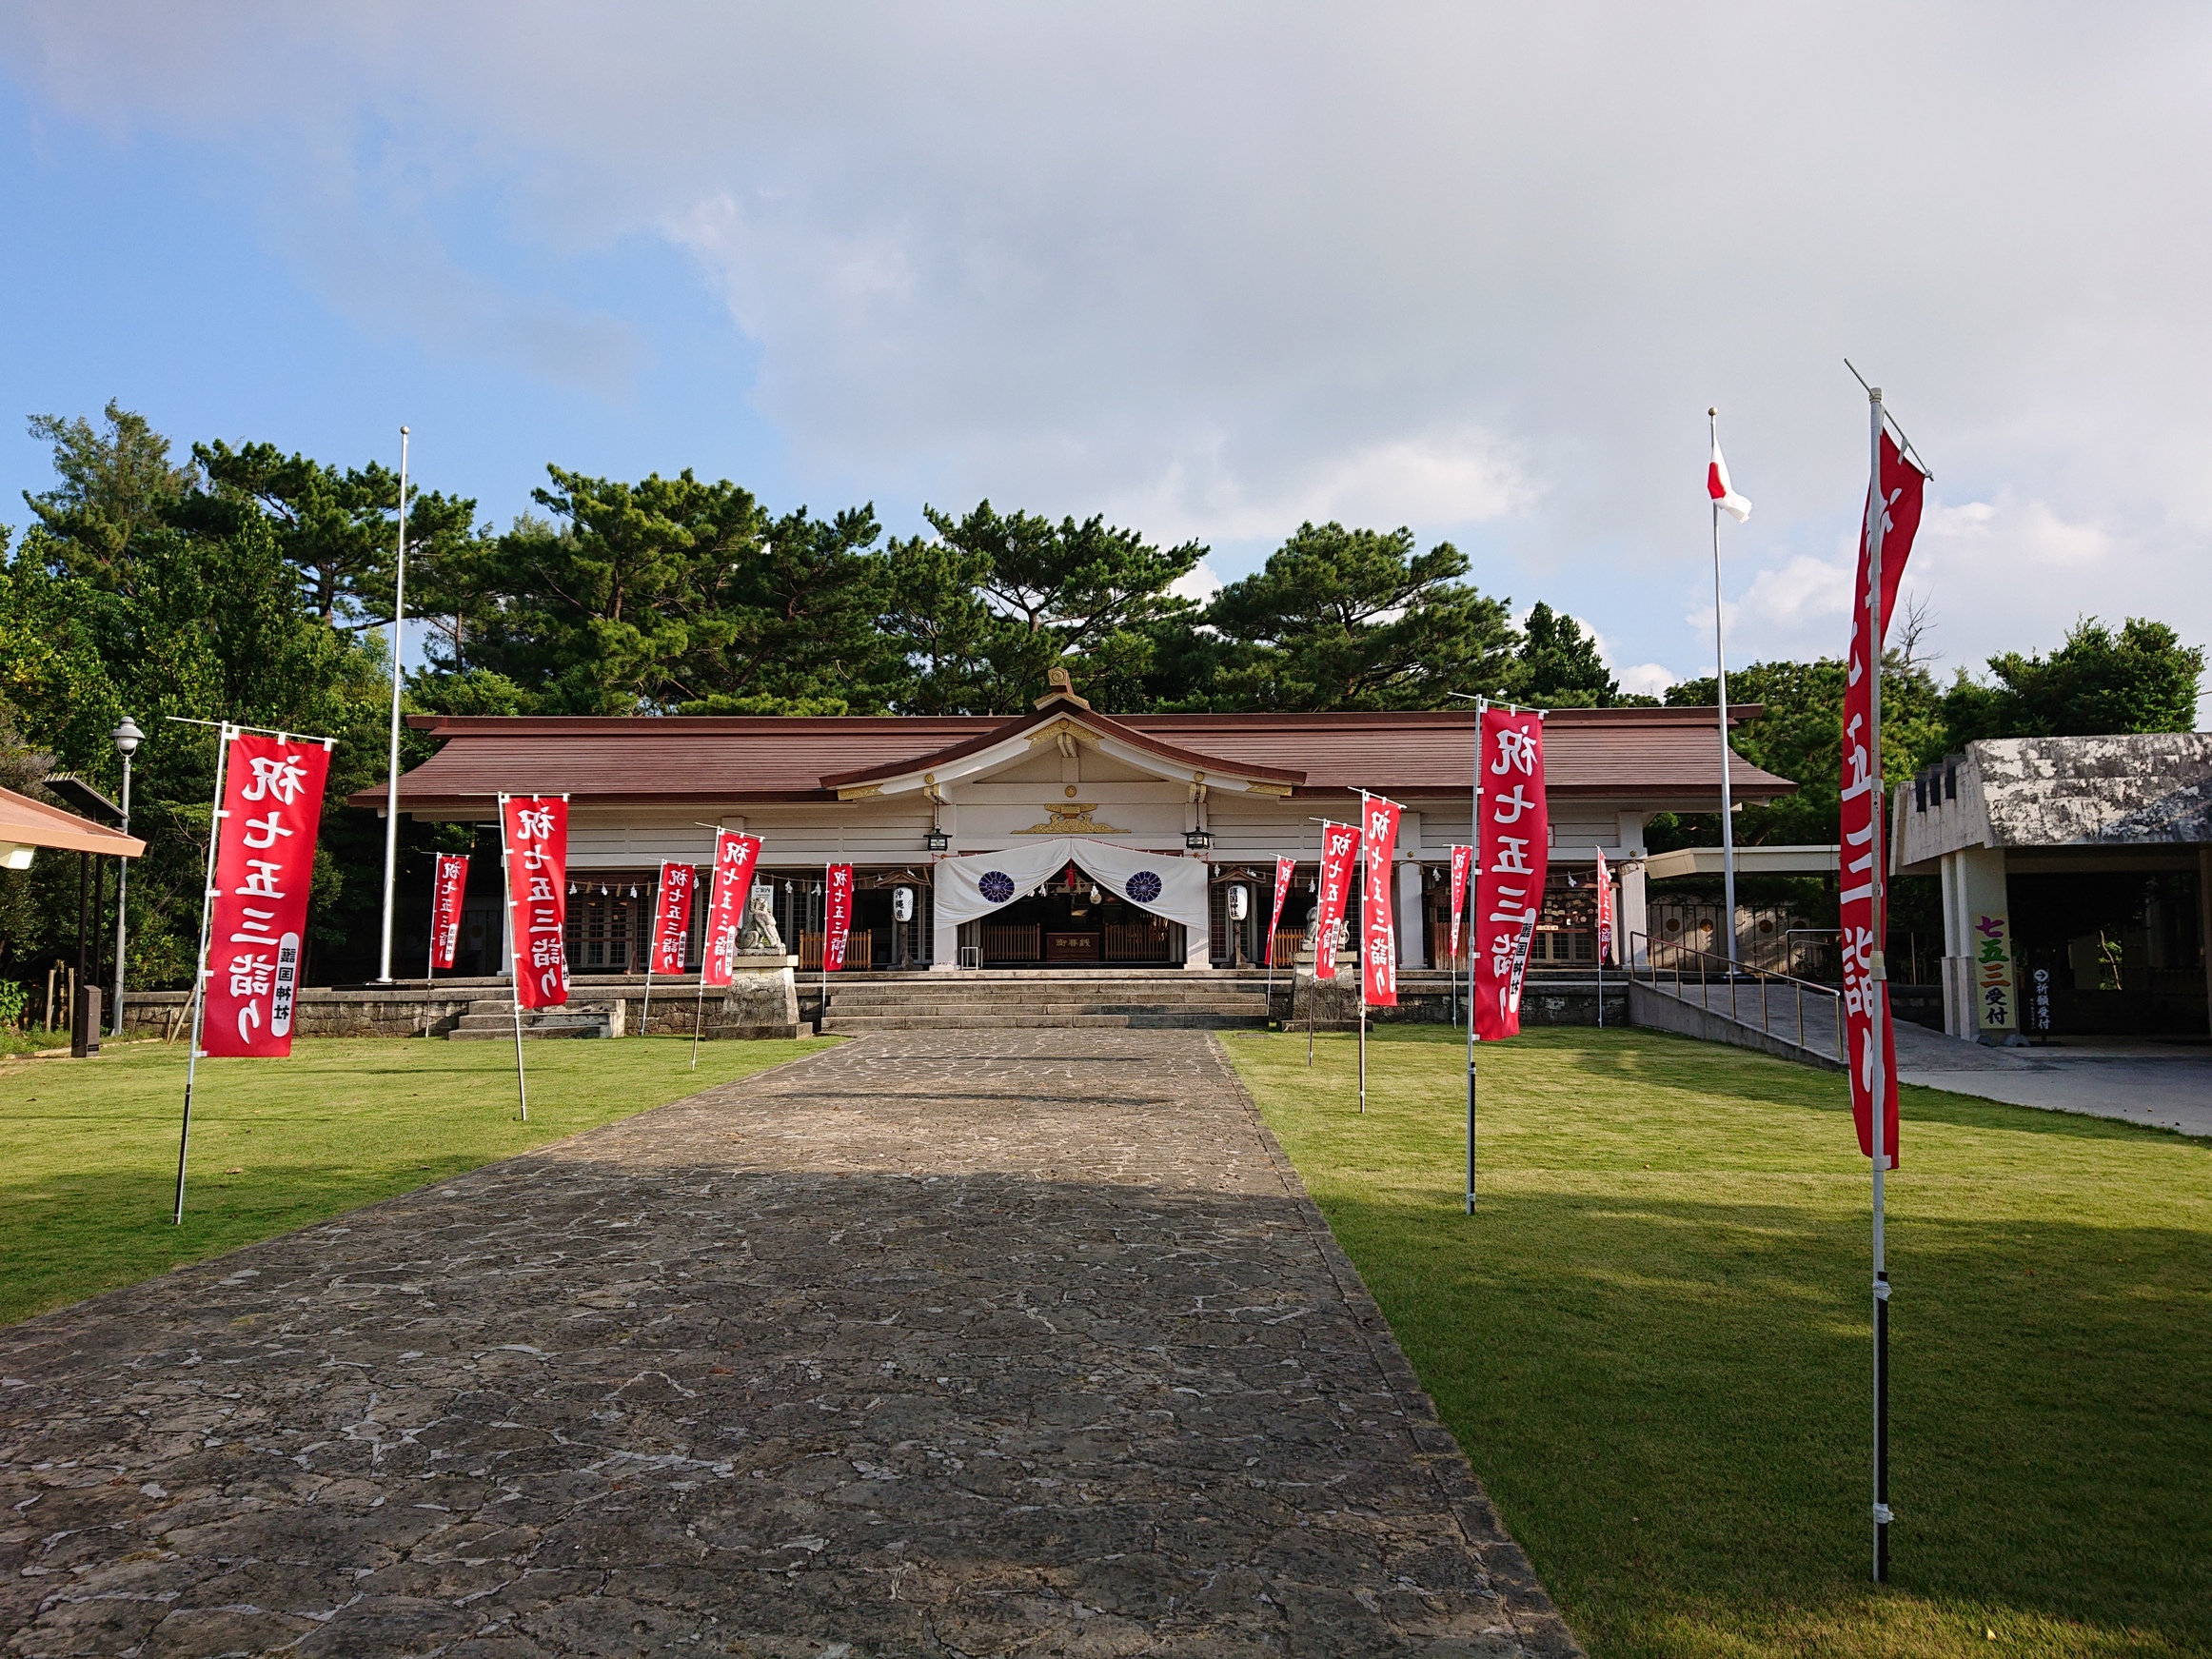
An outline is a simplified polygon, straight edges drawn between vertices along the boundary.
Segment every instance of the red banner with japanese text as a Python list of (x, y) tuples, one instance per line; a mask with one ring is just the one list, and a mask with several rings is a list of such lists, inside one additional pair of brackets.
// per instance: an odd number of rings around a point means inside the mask
[(655, 898), (655, 924), (649, 970), (661, 974), (679, 974), (683, 972), (697, 873), (689, 863), (662, 862)]
[(432, 940), (430, 961), (433, 969), (449, 970), (455, 966), (469, 860), (466, 855), (439, 855), (435, 858), (433, 901)]
[(1597, 918), (1597, 961), (1601, 967), (1614, 962), (1614, 903), (1610, 873), (1601, 848), (1596, 851)]
[(208, 952), (204, 971), (202, 1055), (217, 1057), (284, 1057), (290, 1053), (305, 921), (328, 763), (328, 741), (234, 731), (227, 740), (213, 889), (208, 896)]
[(726, 987), (732, 982), (737, 943), (762, 844), (760, 838), (738, 832), (718, 832), (706, 930), (702, 950), (702, 985), (712, 988)]
[(1453, 845), (1451, 849), (1450, 902), (1451, 954), (1455, 959), (1460, 954), (1466, 898), (1474, 849), (1471, 846)]
[(1285, 903), (1294, 881), (1295, 861), (1293, 858), (1278, 856), (1276, 859), (1272, 900), (1272, 910), (1265, 949), (1267, 963), (1273, 964), (1274, 958), (1274, 943)]
[(826, 899), (823, 972), (843, 971), (853, 918), (854, 872), (851, 864), (834, 863), (826, 866), (825, 880)]
[[(1886, 932), (1886, 883), (1876, 880), (1882, 849), (1882, 780), (1873, 775), (1872, 691), (1897, 588), (1921, 518), (1926, 479), (1884, 431), (1880, 441), (1880, 503), (1869, 489), (1854, 582), (1853, 622), (1842, 719), (1840, 921), (1844, 1008), (1853, 1114), (1863, 1155), (1873, 1156), (1872, 1032), (1879, 1017), (1885, 1057), (1884, 1147), (1888, 1168), (1898, 1163), (1897, 1073), (1886, 979), (1872, 978), (1873, 958)], [(1878, 505), (1881, 516), (1882, 585), (1878, 635), (1869, 612), (1870, 553)]]
[(1394, 852), (1401, 809), (1398, 804), (1377, 796), (1363, 799), (1362, 851), (1362, 931), (1363, 996), (1368, 1003), (1377, 1006), (1396, 1006), (1395, 944), (1392, 896)]
[(567, 800), (561, 797), (500, 797), (508, 899), (511, 959), (516, 998), (521, 1007), (534, 1009), (564, 1005), (568, 997), (568, 965), (565, 959)]
[(1477, 763), (1481, 788), (1477, 820), (1473, 958), (1475, 1032), (1480, 1040), (1498, 1040), (1517, 1035), (1522, 979), (1533, 926), (1540, 916), (1548, 869), (1548, 816), (1540, 715), (1491, 705), (1479, 717)]
[(1319, 867), (1314, 942), (1314, 975), (1317, 979), (1334, 979), (1336, 969), (1337, 934), (1343, 925), (1352, 880), (1351, 868), (1360, 837), (1356, 827), (1325, 822), (1322, 827), (1322, 851)]

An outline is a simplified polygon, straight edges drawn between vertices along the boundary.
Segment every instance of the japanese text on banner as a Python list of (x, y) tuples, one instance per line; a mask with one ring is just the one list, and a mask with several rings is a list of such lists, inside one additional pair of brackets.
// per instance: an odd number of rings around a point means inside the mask
[(1395, 843), (1401, 810), (1398, 804), (1376, 796), (1365, 800), (1363, 810), (1363, 888), (1362, 923), (1363, 994), (1367, 1002), (1378, 1006), (1394, 1006), (1397, 1001), (1395, 976), (1395, 944), (1391, 890)]
[(839, 863), (826, 866), (826, 905), (823, 971), (838, 972), (843, 970), (853, 917), (854, 873), (852, 865)]
[(1315, 911), (1314, 973), (1316, 979), (1334, 979), (1336, 969), (1337, 936), (1343, 925), (1351, 885), (1351, 868), (1359, 839), (1356, 827), (1325, 822), (1322, 827), (1322, 850), (1318, 879), (1319, 887)]
[(1597, 959), (1600, 967), (1614, 964), (1615, 925), (1613, 894), (1608, 865), (1601, 848), (1595, 854), (1595, 879), (1597, 889)]
[(441, 855), (436, 856), (431, 963), (434, 969), (449, 970), (455, 966), (469, 860), (466, 855)]
[(1537, 713), (1492, 706), (1482, 710), (1478, 730), (1478, 764), (1481, 788), (1474, 863), (1475, 900), (1471, 929), (1474, 985), (1472, 1003), (1476, 1035), (1480, 1040), (1499, 1040), (1518, 1034), (1521, 981), (1534, 927), (1540, 918), (1548, 871), (1548, 815), (1541, 719)]
[[(1882, 780), (1873, 775), (1872, 679), (1898, 586), (1922, 513), (1925, 475), (1904, 458), (1886, 431), (1880, 443), (1882, 500), (1877, 504), (1870, 489), (1854, 580), (1853, 621), (1843, 713), (1840, 819), (1842, 844), (1840, 915), (1844, 1016), (1854, 1119), (1863, 1155), (1871, 1156), (1873, 1144), (1872, 1036), (1878, 1018), (1885, 1056), (1884, 1146), (1888, 1167), (1898, 1164), (1898, 1096), (1887, 983), (1872, 977), (1873, 960), (1886, 931), (1886, 891), (1879, 908), (1876, 901)], [(1884, 511), (1879, 636), (1869, 616), (1870, 540), (1877, 504)]]
[(760, 838), (737, 832), (718, 832), (706, 936), (702, 948), (702, 985), (711, 988), (726, 987), (732, 983), (739, 937), (762, 842)]
[(697, 870), (688, 863), (665, 862), (662, 865), (655, 899), (655, 925), (650, 970), (659, 974), (681, 974), (684, 967)]
[(1471, 846), (1455, 845), (1451, 848), (1450, 914), (1450, 954), (1455, 958), (1460, 956), (1466, 899), (1474, 848)]
[(306, 913), (328, 761), (328, 749), (321, 740), (296, 741), (240, 731), (229, 737), (208, 926), (202, 1051), (208, 1056), (283, 1057), (290, 1053)]
[(568, 997), (568, 965), (565, 960), (567, 800), (555, 797), (503, 797), (501, 802), (505, 858), (515, 995), (520, 1006), (532, 1009), (564, 1005)]
[(1278, 856), (1276, 859), (1271, 915), (1266, 942), (1267, 960), (1272, 964), (1274, 958), (1274, 943), (1285, 903), (1294, 879), (1295, 861), (1293, 858)]

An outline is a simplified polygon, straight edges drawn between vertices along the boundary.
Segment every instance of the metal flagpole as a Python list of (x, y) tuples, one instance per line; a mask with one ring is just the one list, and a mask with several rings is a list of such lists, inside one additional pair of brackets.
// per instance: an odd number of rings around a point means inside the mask
[[(1873, 996), (1867, 1045), (1868, 1080), (1871, 1093), (1873, 1320), (1873, 1580), (1886, 1583), (1888, 1573), (1888, 1528), (1892, 1515), (1887, 1502), (1888, 1308), (1890, 1294), (1886, 1260), (1885, 1217), (1886, 1057), (1884, 1053), (1884, 1015), (1886, 1005), (1886, 938), (1875, 938), (1867, 978)], [(1871, 469), (1868, 506), (1868, 654), (1872, 800), (1872, 896), (1877, 933), (1886, 935), (1885, 808), (1881, 747), (1882, 553), (1886, 507), (1880, 468), (1884, 410), (1880, 387), (1869, 387)]]
[(527, 1122), (526, 1075), (523, 1057), (520, 998), (519, 932), (514, 912), (505, 814), (505, 807), (510, 797), (502, 793), (498, 798), (504, 896), (509, 949), (510, 1002), (513, 1023), (521, 1121)]
[(182, 1226), (192, 1097), (204, 1026), (204, 988), (209, 974), (207, 965), (213, 888), (222, 821), (227, 815), (222, 807), (228, 744), (239, 729), (226, 723), (220, 727), (203, 897), (203, 917), (196, 967), (193, 1017), (183, 1110), (173, 1224)]
[[(721, 868), (721, 838), (724, 831), (720, 822), (715, 825), (716, 839), (709, 888), (709, 904), (702, 932), (701, 956), (699, 967), (699, 980), (695, 1009), (694, 1040), (689, 1067), (695, 1072), (703, 1019), (704, 968), (715, 947), (711, 930), (714, 923), (713, 896), (722, 879)], [(693, 901), (696, 908), (696, 889)]]
[(650, 903), (651, 921), (645, 933), (646, 960), (644, 995), (641, 1012), (639, 1036), (646, 1035), (649, 1018), (650, 997), (654, 961), (656, 956), (659, 914), (658, 907), (660, 893), (658, 878), (655, 879)]
[(1366, 937), (1370, 919), (1367, 914), (1367, 879), (1370, 875), (1368, 846), (1368, 793), (1361, 791), (1361, 818), (1359, 827), (1360, 889), (1362, 896), (1362, 915), (1357, 952), (1357, 978), (1360, 997), (1359, 1005), (1358, 1076), (1360, 1114), (1365, 1115), (1367, 1110), (1367, 1000), (1365, 995), (1365, 965)]
[(423, 1028), (424, 1036), (427, 1037), (430, 1024), (430, 1003), (434, 986), (435, 958), (438, 943), (440, 897), (439, 893), (440, 855), (433, 852), (432, 879), (432, 902), (433, 908), (425, 965), (425, 991)]
[(1482, 786), (1480, 744), (1483, 718), (1488, 706), (1488, 698), (1477, 697), (1474, 741), (1472, 745), (1470, 890), (1468, 972), (1468, 1020), (1466, 1170), (1466, 1208), (1469, 1215), (1474, 1214), (1476, 1195), (1476, 1099), (1477, 1082), (1475, 1020), (1474, 1016), (1476, 950), (1475, 945), (1474, 898), (1480, 872), (1481, 844), (1480, 826)]
[(1309, 1070), (1313, 1069), (1314, 1055), (1314, 1006), (1317, 999), (1317, 973), (1318, 948), (1320, 936), (1318, 903), (1318, 879), (1323, 871), (1323, 862), (1326, 857), (1326, 824), (1320, 837), (1320, 850), (1317, 856), (1315, 886), (1316, 899), (1314, 913), (1316, 924), (1314, 930), (1315, 970), (1309, 987), (1308, 1007), (1308, 1047), (1307, 1063)]
[(406, 526), (408, 426), (401, 426), (403, 444), (398, 522), (398, 547), (392, 641), (392, 685), (389, 736), (385, 846), (379, 984), (391, 984), (399, 800), (399, 773), (405, 537)]
[[(1606, 943), (1604, 930), (1601, 926), (1595, 944), (1595, 958), (1597, 996), (1597, 1027), (1602, 1030), (1604, 1026), (1604, 1000), (1603, 971)], [(1610, 879), (1606, 872), (1601, 850), (1597, 853), (1598, 876), (1598, 904), (1601, 918), (1610, 898)]]
[[(1725, 899), (1728, 927), (1728, 953), (1732, 978), (1738, 959), (1735, 865), (1732, 831), (1731, 758), (1728, 738), (1728, 704), (1726, 677), (1721, 568), (1717, 528), (1722, 507), (1717, 500), (1711, 503), (1711, 532), (1715, 592), (1716, 672), (1721, 768), (1721, 811)], [(1717, 406), (1708, 408), (1713, 444), (1717, 451)]]

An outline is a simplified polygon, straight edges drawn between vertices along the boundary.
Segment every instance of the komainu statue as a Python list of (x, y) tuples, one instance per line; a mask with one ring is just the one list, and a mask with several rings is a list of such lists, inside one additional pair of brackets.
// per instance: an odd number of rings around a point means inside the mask
[(737, 946), (741, 954), (784, 954), (786, 950), (775, 918), (770, 893), (757, 885), (751, 894), (744, 918), (741, 927)]

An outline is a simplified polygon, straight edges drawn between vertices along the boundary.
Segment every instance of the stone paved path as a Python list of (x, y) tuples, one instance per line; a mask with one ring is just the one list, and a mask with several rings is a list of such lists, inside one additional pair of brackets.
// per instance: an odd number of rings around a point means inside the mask
[(1397, 1347), (1207, 1035), (1054, 1031), (876, 1037), (303, 1232), (0, 1333), (0, 1629), (19, 1654), (398, 1654), (1116, 1655), (1570, 1654), (1574, 1646), (1414, 1384)]

